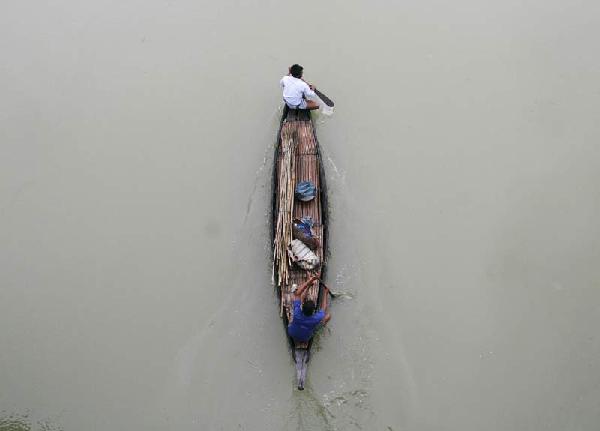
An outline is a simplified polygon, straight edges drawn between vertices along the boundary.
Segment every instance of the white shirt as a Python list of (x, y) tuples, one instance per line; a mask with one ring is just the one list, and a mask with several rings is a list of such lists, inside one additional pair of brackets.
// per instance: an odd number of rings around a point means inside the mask
[(280, 82), (283, 92), (283, 97), (287, 104), (291, 106), (297, 106), (301, 104), (304, 99), (316, 97), (316, 93), (310, 89), (310, 87), (302, 80), (289, 75), (283, 77)]

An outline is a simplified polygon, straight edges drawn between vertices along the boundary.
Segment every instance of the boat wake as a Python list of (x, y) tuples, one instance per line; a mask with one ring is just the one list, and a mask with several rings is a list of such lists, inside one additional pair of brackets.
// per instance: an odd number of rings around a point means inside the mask
[(301, 392), (295, 392), (289, 401), (289, 409), (284, 426), (284, 430), (289, 431), (311, 430), (314, 429), (332, 431), (337, 429), (333, 423), (335, 416), (331, 413), (326, 405), (314, 394), (310, 388), (306, 388), (306, 390)]
[[(263, 184), (260, 186), (265, 188), (269, 180), (269, 176), (265, 174), (265, 167), (273, 165), (272, 164), (273, 145), (265, 146), (262, 161), (255, 173), (252, 189), (247, 198), (246, 209), (242, 226), (245, 226), (252, 209), (256, 194), (259, 184)], [(280, 106), (273, 114), (271, 119), (271, 123), (276, 124), (281, 115), (282, 109)]]

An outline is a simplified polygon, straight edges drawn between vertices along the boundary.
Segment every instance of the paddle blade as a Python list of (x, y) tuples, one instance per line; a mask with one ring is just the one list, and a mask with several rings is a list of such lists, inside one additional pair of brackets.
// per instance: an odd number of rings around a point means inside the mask
[(334, 106), (334, 102), (321, 92), (318, 90), (316, 89), (314, 90), (317, 95), (327, 106), (332, 107)]

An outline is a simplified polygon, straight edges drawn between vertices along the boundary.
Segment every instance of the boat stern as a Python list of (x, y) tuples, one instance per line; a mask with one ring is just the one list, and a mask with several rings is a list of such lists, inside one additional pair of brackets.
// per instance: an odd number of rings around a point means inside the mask
[(309, 356), (309, 351), (306, 349), (294, 349), (294, 358), (296, 366), (297, 380), (297, 386), (298, 390), (304, 390), (304, 386), (308, 364)]

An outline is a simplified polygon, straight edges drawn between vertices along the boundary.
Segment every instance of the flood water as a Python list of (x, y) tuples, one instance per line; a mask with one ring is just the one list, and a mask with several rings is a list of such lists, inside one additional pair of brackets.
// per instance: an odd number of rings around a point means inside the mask
[[(600, 122), (599, 2), (554, 0), (317, 2), (149, 0), (60, 1), (7, 1), (0, 4), (0, 420), (0, 430), (394, 430), (597, 430), (600, 423), (600, 223)], [(331, 232), (327, 282), (342, 294), (332, 303), (332, 321), (316, 338), (305, 392), (294, 390), (295, 373), (271, 282), (269, 215), (272, 156), (281, 109), (280, 78), (295, 61), (305, 66), (305, 77), (336, 102), (334, 116), (316, 115), (329, 191)]]

